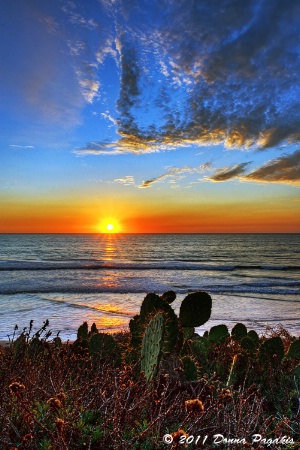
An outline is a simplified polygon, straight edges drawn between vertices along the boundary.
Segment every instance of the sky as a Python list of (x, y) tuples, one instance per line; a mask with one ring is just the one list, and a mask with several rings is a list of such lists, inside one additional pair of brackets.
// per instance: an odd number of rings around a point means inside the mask
[(300, 1), (294, 0), (9, 0), (0, 3), (0, 120), (0, 233), (90, 233), (107, 231), (106, 224), (114, 225), (113, 231), (129, 233), (161, 233), (300, 232), (300, 83)]

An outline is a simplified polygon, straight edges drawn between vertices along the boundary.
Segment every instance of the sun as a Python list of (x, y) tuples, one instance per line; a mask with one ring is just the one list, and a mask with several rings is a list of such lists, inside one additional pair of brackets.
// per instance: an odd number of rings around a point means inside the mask
[(106, 226), (106, 230), (109, 232), (112, 232), (114, 229), (114, 225), (112, 223), (108, 223)]
[(115, 219), (110, 217), (108, 218), (104, 218), (100, 223), (98, 226), (98, 231), (100, 231), (102, 233), (111, 234), (115, 234), (120, 232), (121, 231), (121, 227), (119, 222)]

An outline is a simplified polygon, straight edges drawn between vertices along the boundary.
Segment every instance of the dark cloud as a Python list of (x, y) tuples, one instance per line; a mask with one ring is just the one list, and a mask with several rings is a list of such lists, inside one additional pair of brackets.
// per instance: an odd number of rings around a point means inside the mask
[(206, 178), (206, 179), (217, 182), (226, 181), (227, 181), (240, 176), (246, 172), (247, 166), (250, 164), (248, 162), (244, 163), (237, 164), (232, 167), (227, 167), (219, 169), (212, 175), (211, 176)]
[(218, 182), (227, 181), (236, 178), (246, 181), (264, 182), (292, 184), (300, 184), (300, 150), (297, 150), (289, 155), (286, 154), (270, 161), (246, 174), (250, 162), (237, 164), (231, 167), (226, 167), (218, 169), (210, 176), (205, 177), (206, 180)]
[(289, 155), (285, 155), (278, 158), (270, 161), (263, 166), (258, 168), (247, 175), (244, 179), (252, 181), (272, 182), (285, 183), (291, 183), (300, 184), (300, 150), (298, 150), (293, 153)]

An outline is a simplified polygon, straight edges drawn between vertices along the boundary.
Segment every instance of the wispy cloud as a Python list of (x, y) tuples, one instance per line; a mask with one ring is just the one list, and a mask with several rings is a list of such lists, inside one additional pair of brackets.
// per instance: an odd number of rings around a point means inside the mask
[(133, 185), (134, 183), (134, 177), (132, 176), (126, 176), (122, 178), (118, 178), (113, 181), (115, 181), (124, 185)]
[(30, 145), (16, 145), (12, 144), (8, 146), (12, 148), (25, 149), (31, 149), (35, 148), (34, 146)]
[(174, 184), (180, 179), (182, 178), (181, 174), (188, 173), (193, 173), (198, 171), (198, 169), (189, 167), (185, 166), (187, 167), (178, 168), (174, 167), (169, 169), (164, 173), (154, 178), (145, 181), (138, 187), (143, 188), (148, 188), (153, 184), (160, 181), (167, 179), (170, 179), (170, 182)]
[(109, 115), (109, 111), (104, 112), (106, 113), (101, 113), (101, 116), (110, 121), (113, 125), (117, 126), (118, 124), (117, 120), (115, 118), (114, 119), (110, 113)]
[(96, 96), (97, 96), (100, 85), (98, 81), (90, 79), (84, 78), (79, 80), (79, 83), (82, 89), (82, 93), (87, 102), (92, 103), (95, 97)]

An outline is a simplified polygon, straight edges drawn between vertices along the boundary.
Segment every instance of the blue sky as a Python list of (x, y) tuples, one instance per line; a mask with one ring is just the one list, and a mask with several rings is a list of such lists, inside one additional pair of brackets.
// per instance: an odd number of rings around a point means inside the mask
[[(2, 231), (29, 231), (31, 226), (22, 227), (22, 218), (32, 225), (32, 231), (45, 230), (45, 225), (39, 224), (39, 209), (45, 207), (58, 222), (61, 214), (54, 211), (56, 206), (71, 208), (67, 229), (79, 208), (82, 219), (72, 231), (88, 231), (112, 209), (118, 220), (125, 223), (130, 209), (132, 218), (124, 228), (126, 232), (143, 230), (133, 225), (133, 216), (155, 217), (153, 229), (145, 227), (149, 231), (159, 231), (158, 221), (169, 212), (179, 231), (210, 231), (209, 226), (202, 230), (200, 217), (187, 220), (194, 207), (230, 204), (237, 216), (246, 213), (239, 205), (252, 208), (256, 223), (250, 230), (274, 231), (271, 217), (275, 218), (276, 231), (299, 231), (299, 166), (300, 156), (299, 59), (300, 5), (297, 0), (228, 0), (220, 1), (162, 0), (158, 1), (118, 0), (61, 1), (57, 0), (15, 0), (1, 4), (1, 28), (0, 115), (2, 124), (0, 138), (0, 201), (3, 214)], [(211, 231), (221, 230), (220, 217), (211, 212), (211, 222), (220, 221)], [(267, 229), (262, 216), (264, 201), (269, 212)], [(94, 213), (83, 213), (88, 206)], [(241, 230), (246, 230), (246, 216)], [(43, 212), (43, 224), (47, 213)]]

